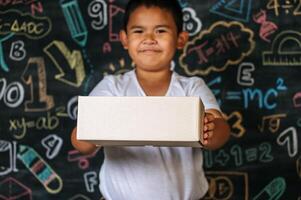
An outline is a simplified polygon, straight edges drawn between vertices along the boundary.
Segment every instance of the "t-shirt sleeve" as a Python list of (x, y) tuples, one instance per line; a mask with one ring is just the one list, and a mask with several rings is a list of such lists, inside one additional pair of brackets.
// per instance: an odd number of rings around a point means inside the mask
[(107, 75), (93, 88), (89, 95), (90, 96), (115, 96), (114, 93), (114, 89), (113, 79), (112, 75)]
[(206, 84), (203, 79), (195, 77), (191, 83), (191, 91), (190, 95), (193, 96), (199, 96), (202, 101), (206, 110), (209, 109), (215, 109), (221, 111), (221, 110), (214, 95), (211, 90), (210, 90)]

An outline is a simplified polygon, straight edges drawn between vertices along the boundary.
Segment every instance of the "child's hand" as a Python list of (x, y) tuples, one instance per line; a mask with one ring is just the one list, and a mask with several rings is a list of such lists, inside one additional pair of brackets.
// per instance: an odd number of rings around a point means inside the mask
[(213, 115), (209, 113), (205, 113), (203, 129), (203, 138), (201, 142), (204, 146), (208, 146), (206, 145), (210, 144), (210, 141), (213, 136), (213, 131), (215, 127), (215, 126), (214, 122), (213, 122), (215, 118), (214, 115)]

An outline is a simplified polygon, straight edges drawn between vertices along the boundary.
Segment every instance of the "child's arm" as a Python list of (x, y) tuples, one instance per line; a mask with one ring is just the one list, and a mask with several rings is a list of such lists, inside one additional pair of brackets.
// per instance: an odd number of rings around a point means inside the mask
[(78, 150), (80, 152), (84, 154), (89, 154), (93, 153), (96, 149), (97, 148), (96, 145), (93, 144), (88, 142), (82, 141), (77, 140), (76, 136), (77, 130), (77, 128), (75, 127), (72, 132), (71, 135), (71, 142), (74, 148)]
[(228, 124), (219, 111), (214, 109), (209, 109), (205, 111), (204, 123), (203, 130), (203, 141), (201, 141), (204, 146), (204, 148), (208, 149), (213, 150), (217, 149), (221, 147), (228, 141), (230, 134), (230, 128)]

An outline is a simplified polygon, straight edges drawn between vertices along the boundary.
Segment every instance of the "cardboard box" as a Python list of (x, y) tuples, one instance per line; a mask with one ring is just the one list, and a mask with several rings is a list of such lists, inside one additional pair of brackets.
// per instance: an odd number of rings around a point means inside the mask
[(105, 146), (119, 145), (130, 146), (142, 145), (165, 146), (182, 146), (201, 147), (200, 140), (202, 134), (201, 132), (203, 124), (204, 107), (199, 97), (107, 97), (80, 96), (78, 100), (77, 138), (79, 140), (89, 141), (98, 145)]

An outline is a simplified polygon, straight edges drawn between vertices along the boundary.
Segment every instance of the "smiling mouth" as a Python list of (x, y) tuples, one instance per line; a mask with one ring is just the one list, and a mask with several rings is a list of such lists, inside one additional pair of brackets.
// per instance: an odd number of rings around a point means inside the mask
[(139, 53), (159, 53), (162, 51), (155, 49), (143, 49), (145, 50), (140, 50)]

